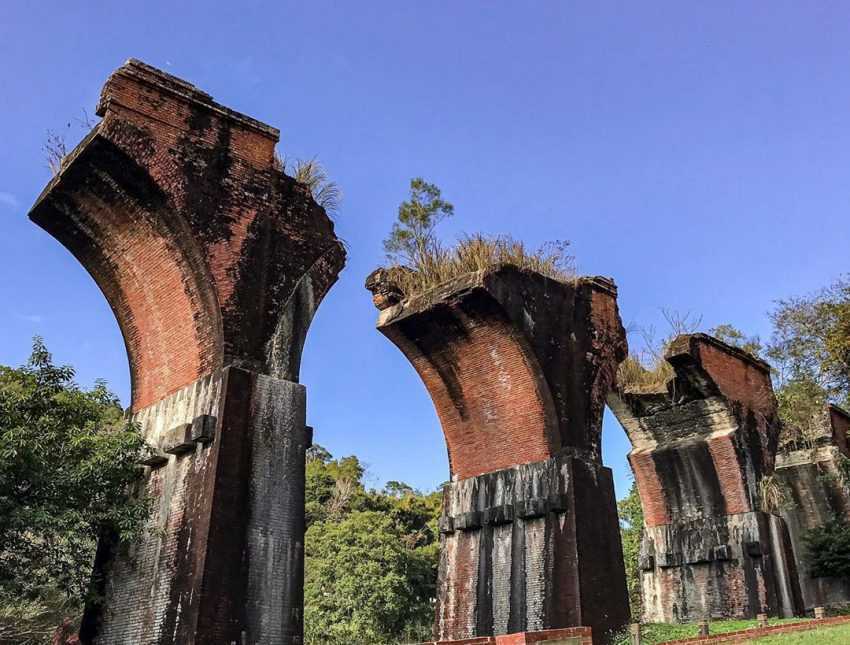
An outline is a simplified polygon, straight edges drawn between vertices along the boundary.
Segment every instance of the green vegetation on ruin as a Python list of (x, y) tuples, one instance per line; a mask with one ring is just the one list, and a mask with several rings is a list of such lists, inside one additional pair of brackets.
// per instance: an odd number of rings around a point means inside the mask
[(391, 280), (407, 298), (423, 293), (457, 277), (503, 265), (508, 265), (535, 272), (560, 281), (567, 281), (575, 277), (574, 258), (568, 253), (569, 243), (560, 241), (549, 242), (536, 249), (530, 249), (522, 242), (507, 236), (487, 236), (480, 234), (464, 235), (453, 245), (445, 246), (435, 234), (436, 225), (454, 214), (454, 206), (442, 198), (441, 190), (435, 185), (415, 177), (410, 183), (410, 198), (399, 205), (397, 220), (383, 244), (391, 265), (387, 269)]

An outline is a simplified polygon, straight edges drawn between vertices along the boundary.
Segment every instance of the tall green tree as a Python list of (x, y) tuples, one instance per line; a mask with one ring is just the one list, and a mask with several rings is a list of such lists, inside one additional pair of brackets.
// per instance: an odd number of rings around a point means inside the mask
[(850, 404), (850, 277), (843, 276), (827, 287), (811, 295), (781, 300), (771, 315), (774, 331), (767, 353), (778, 372), (779, 386), (794, 382), (811, 384), (807, 387), (816, 386), (824, 396), (835, 402)]
[(618, 509), (622, 546), (626, 573), (627, 587), (632, 617), (636, 621), (640, 620), (642, 612), (641, 587), (641, 572), (639, 564), (640, 549), (644, 527), (644, 515), (636, 483), (633, 482), (628, 495), (622, 499), (618, 501)]
[(147, 451), (138, 430), (125, 421), (117, 399), (101, 381), (90, 391), (75, 385), (73, 368), (55, 365), (42, 340), (36, 338), (28, 364), (18, 368), (0, 366), (0, 542), (0, 596), (31, 603), (58, 594), (74, 603), (81, 603), (87, 589), (97, 537), (107, 531), (131, 540), (141, 532), (149, 508), (145, 499), (131, 494), (141, 475), (137, 464)]
[(398, 218), (384, 244), (384, 248), (390, 260), (396, 264), (413, 268), (417, 268), (430, 249), (438, 244), (434, 231), (438, 223), (454, 214), (454, 206), (442, 198), (441, 189), (421, 178), (413, 178), (410, 183), (410, 198), (399, 205)]
[(388, 482), (384, 490), (367, 490), (363, 484), (365, 469), (356, 457), (335, 458), (321, 446), (314, 446), (308, 453), (306, 503), (309, 527), (305, 539), (305, 637), (308, 644), (416, 642), (429, 639), (433, 618), (438, 552), (438, 521), (441, 499), (440, 492), (423, 494), (402, 482)]
[(433, 616), (434, 578), (432, 551), (411, 547), (404, 529), (390, 515), (377, 511), (354, 511), (339, 522), (323, 522), (312, 525), (305, 538), (307, 564), (305, 578), (305, 630), (308, 643), (333, 645), (394, 643), (404, 640), (418, 641), (428, 637)]

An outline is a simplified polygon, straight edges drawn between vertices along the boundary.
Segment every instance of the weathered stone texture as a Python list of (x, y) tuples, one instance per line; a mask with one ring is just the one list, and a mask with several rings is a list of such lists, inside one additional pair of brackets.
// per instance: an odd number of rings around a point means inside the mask
[(96, 113), (104, 118), (74, 151), (33, 207), (30, 217), (65, 245), (91, 273), (114, 309), (130, 356), (134, 410), (143, 408), (215, 369), (232, 364), (297, 382), (301, 350), (310, 318), (344, 262), (344, 251), (334, 235), (332, 223), (303, 186), (281, 173), (272, 160), (278, 131), (217, 104), (207, 95), (190, 84), (131, 60), (112, 75), (104, 87)]
[(667, 383), (651, 391), (612, 392), (608, 402), (629, 436), (633, 448), (629, 456), (644, 509), (645, 531), (641, 549), (643, 619), (648, 622), (692, 621), (708, 617), (752, 617), (763, 611), (782, 616), (795, 615), (800, 609), (799, 589), (784, 520), (761, 509), (761, 482), (772, 473), (780, 428), (767, 365), (748, 354), (703, 334), (679, 336), (671, 345), (666, 356), (676, 375)]
[(30, 217), (67, 247), (89, 271), (109, 301), (125, 338), (132, 380), (132, 413), (152, 448), (146, 485), (155, 507), (149, 531), (137, 545), (115, 547), (108, 538), (100, 542), (95, 569), (104, 602), (87, 608), (80, 636), (88, 643), (300, 643), (302, 639), (304, 495), (304, 455), (311, 434), (305, 423), (305, 391), (297, 382), (302, 347), (311, 318), (342, 267), (345, 255), (332, 224), (305, 187), (283, 174), (273, 158), (278, 131), (218, 104), (195, 86), (131, 59), (107, 80), (97, 111), (102, 120), (69, 156), (33, 207)]
[(600, 441), (601, 419), (606, 395), (626, 348), (613, 282), (602, 278), (583, 278), (564, 283), (506, 265), (461, 277), (419, 296), (403, 299), (382, 271), (374, 273), (367, 283), (381, 312), (377, 327), (407, 356), (425, 383), (435, 405), (447, 443), (452, 480), (444, 492), (436, 635), (440, 639), (457, 639), (581, 625), (591, 626), (599, 636), (629, 621), (624, 575), (611, 471), (601, 466)]
[(850, 428), (850, 415), (840, 408), (830, 405), (823, 412), (816, 426), (820, 431), (810, 438), (811, 446), (787, 446), (777, 454), (776, 474), (790, 497), (781, 512), (787, 524), (797, 562), (805, 610), (811, 610), (815, 607), (838, 607), (850, 604), (850, 583), (843, 579), (832, 577), (813, 577), (808, 566), (803, 537), (808, 530), (822, 525), (835, 517), (850, 520), (850, 494), (847, 483), (847, 470), (841, 466), (850, 456), (847, 433)]
[(502, 635), (464, 639), (442, 640), (425, 643), (421, 645), (524, 645), (534, 643), (545, 643), (549, 645), (593, 645), (592, 629), (588, 627), (573, 627), (561, 629), (529, 631)]

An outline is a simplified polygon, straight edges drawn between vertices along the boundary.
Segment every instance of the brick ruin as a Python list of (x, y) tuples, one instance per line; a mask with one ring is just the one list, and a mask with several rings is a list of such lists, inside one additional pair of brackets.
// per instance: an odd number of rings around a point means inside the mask
[[(616, 369), (628, 351), (612, 280), (595, 277), (563, 282), (508, 266), (500, 266), (454, 279), (422, 295), (405, 298), (386, 270), (375, 271), (366, 282), (380, 311), (378, 327), (414, 365), (432, 398), (445, 436), (452, 479), (444, 490), (435, 635), (439, 641), (534, 642), (566, 635), (584, 642), (591, 627), (598, 642), (629, 621), (629, 615), (612, 474), (601, 462), (600, 431), (606, 399), (633, 443), (629, 456), (646, 516), (640, 563), (645, 622), (681, 622), (713, 617), (791, 616), (812, 607), (850, 604), (850, 584), (831, 578), (812, 578), (805, 564), (801, 535), (835, 515), (850, 518), (850, 494), (846, 485), (850, 415), (830, 405), (811, 444), (786, 446), (777, 454), (780, 427), (767, 364), (704, 334), (681, 335), (666, 354), (674, 377), (655, 389), (615, 390)], [(330, 219), (304, 187), (285, 175), (273, 157), (279, 131), (214, 102), (210, 96), (181, 80), (131, 59), (107, 80), (96, 112), (103, 119), (68, 157), (33, 207), (29, 217), (63, 244), (91, 274), (115, 312), (128, 352), (132, 384), (131, 414), (151, 448), (144, 485), (154, 504), (149, 528), (140, 542), (128, 547), (105, 535), (98, 546), (93, 581), (100, 600), (87, 606), (80, 635), (84, 643), (301, 643), (303, 627), (304, 454), (311, 441), (303, 386), (298, 383), (301, 351), (313, 315), (346, 261)], [(762, 502), (762, 489), (779, 481), (793, 502), (772, 513)]]
[(327, 216), (304, 187), (282, 173), (273, 156), (279, 131), (218, 104), (196, 87), (132, 59), (109, 77), (96, 110), (102, 119), (65, 161), (60, 173), (49, 183), (30, 213), (31, 219), (61, 242), (87, 269), (109, 301), (125, 339), (132, 378), (132, 414), (154, 451), (146, 463), (146, 486), (155, 506), (149, 529), (138, 544), (117, 547), (107, 535), (99, 543), (94, 581), (104, 600), (86, 608), (80, 637), (86, 643), (302, 643), (304, 495), (304, 454), (312, 435), (305, 423), (305, 389), (298, 381), (301, 351), (312, 316), (344, 264), (345, 253)]
[(719, 617), (751, 618), (762, 612), (787, 617), (800, 613), (800, 593), (785, 520), (763, 507), (761, 489), (771, 482), (780, 429), (768, 364), (702, 333), (676, 337), (665, 356), (675, 375), (665, 384), (642, 391), (612, 392), (608, 402), (633, 444), (629, 457), (644, 510), (645, 529), (640, 558), (642, 594), (645, 622), (683, 622)]
[(789, 442), (777, 455), (776, 474), (788, 498), (780, 511), (788, 526), (796, 559), (805, 610), (810, 611), (815, 607), (838, 607), (850, 604), (850, 583), (846, 580), (833, 577), (813, 577), (809, 569), (803, 537), (807, 530), (823, 525), (834, 517), (850, 520), (850, 493), (847, 479), (850, 474), (847, 469), (850, 447), (847, 442), (850, 429), (850, 414), (836, 406), (829, 404), (813, 422), (813, 434), (804, 441)]
[(462, 276), (426, 293), (405, 299), (385, 269), (374, 272), (366, 283), (380, 312), (377, 328), (399, 348), (420, 375), (436, 407), (448, 449), (451, 479), (444, 491), (435, 636), (440, 641), (576, 626), (590, 626), (601, 641), (608, 631), (628, 623), (629, 613), (612, 475), (601, 463), (600, 432), (605, 400), (627, 348), (612, 281), (602, 278), (582, 278), (566, 283), (506, 266)]

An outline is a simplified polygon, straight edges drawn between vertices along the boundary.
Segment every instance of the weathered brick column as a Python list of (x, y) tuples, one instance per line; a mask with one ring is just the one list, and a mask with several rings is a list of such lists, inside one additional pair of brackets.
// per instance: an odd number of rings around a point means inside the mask
[(610, 406), (626, 430), (633, 447), (629, 455), (645, 515), (645, 532), (641, 550), (643, 621), (650, 622), (694, 621), (708, 617), (754, 617), (762, 611), (779, 616), (792, 616), (800, 611), (799, 587), (783, 518), (763, 511), (760, 490), (773, 472), (779, 428), (768, 365), (703, 333), (677, 337), (665, 356), (675, 373), (674, 379), (652, 391), (627, 391), (609, 396)]
[(104, 602), (87, 607), (80, 636), (87, 643), (301, 643), (302, 629), (304, 452), (311, 439), (305, 423), (305, 390), (297, 383), (302, 345), (312, 316), (344, 263), (344, 252), (324, 211), (312, 199), (308, 190), (280, 172), (273, 159), (279, 131), (218, 104), (190, 84), (131, 59), (107, 80), (97, 111), (102, 120), (69, 157), (33, 207), (30, 217), (68, 248), (91, 274), (113, 307), (126, 343), (132, 378), (132, 415), (157, 453), (147, 462), (147, 489), (155, 507), (148, 531), (140, 542), (128, 547), (101, 540), (94, 574)]
[(625, 334), (618, 314), (615, 285), (605, 278), (583, 278), (565, 283), (507, 266), (463, 276), (427, 293), (404, 300), (383, 269), (372, 274), (367, 283), (381, 312), (377, 326), (409, 359), (425, 383), (435, 405), (448, 446), (451, 480), (444, 493), (435, 636), (439, 641), (583, 625), (599, 636), (628, 622), (628, 606), (612, 476), (601, 464), (600, 431), (606, 395), (626, 350)]
[(805, 610), (810, 611), (817, 607), (836, 607), (850, 604), (850, 581), (834, 577), (813, 577), (807, 564), (803, 537), (808, 530), (822, 525), (834, 517), (850, 520), (850, 492), (848, 486), (850, 455), (848, 436), (850, 429), (850, 415), (838, 406), (828, 405), (816, 421), (818, 432), (810, 439), (812, 445), (785, 446), (777, 455), (775, 474), (783, 484), (790, 498), (780, 513), (787, 523), (796, 557)]

